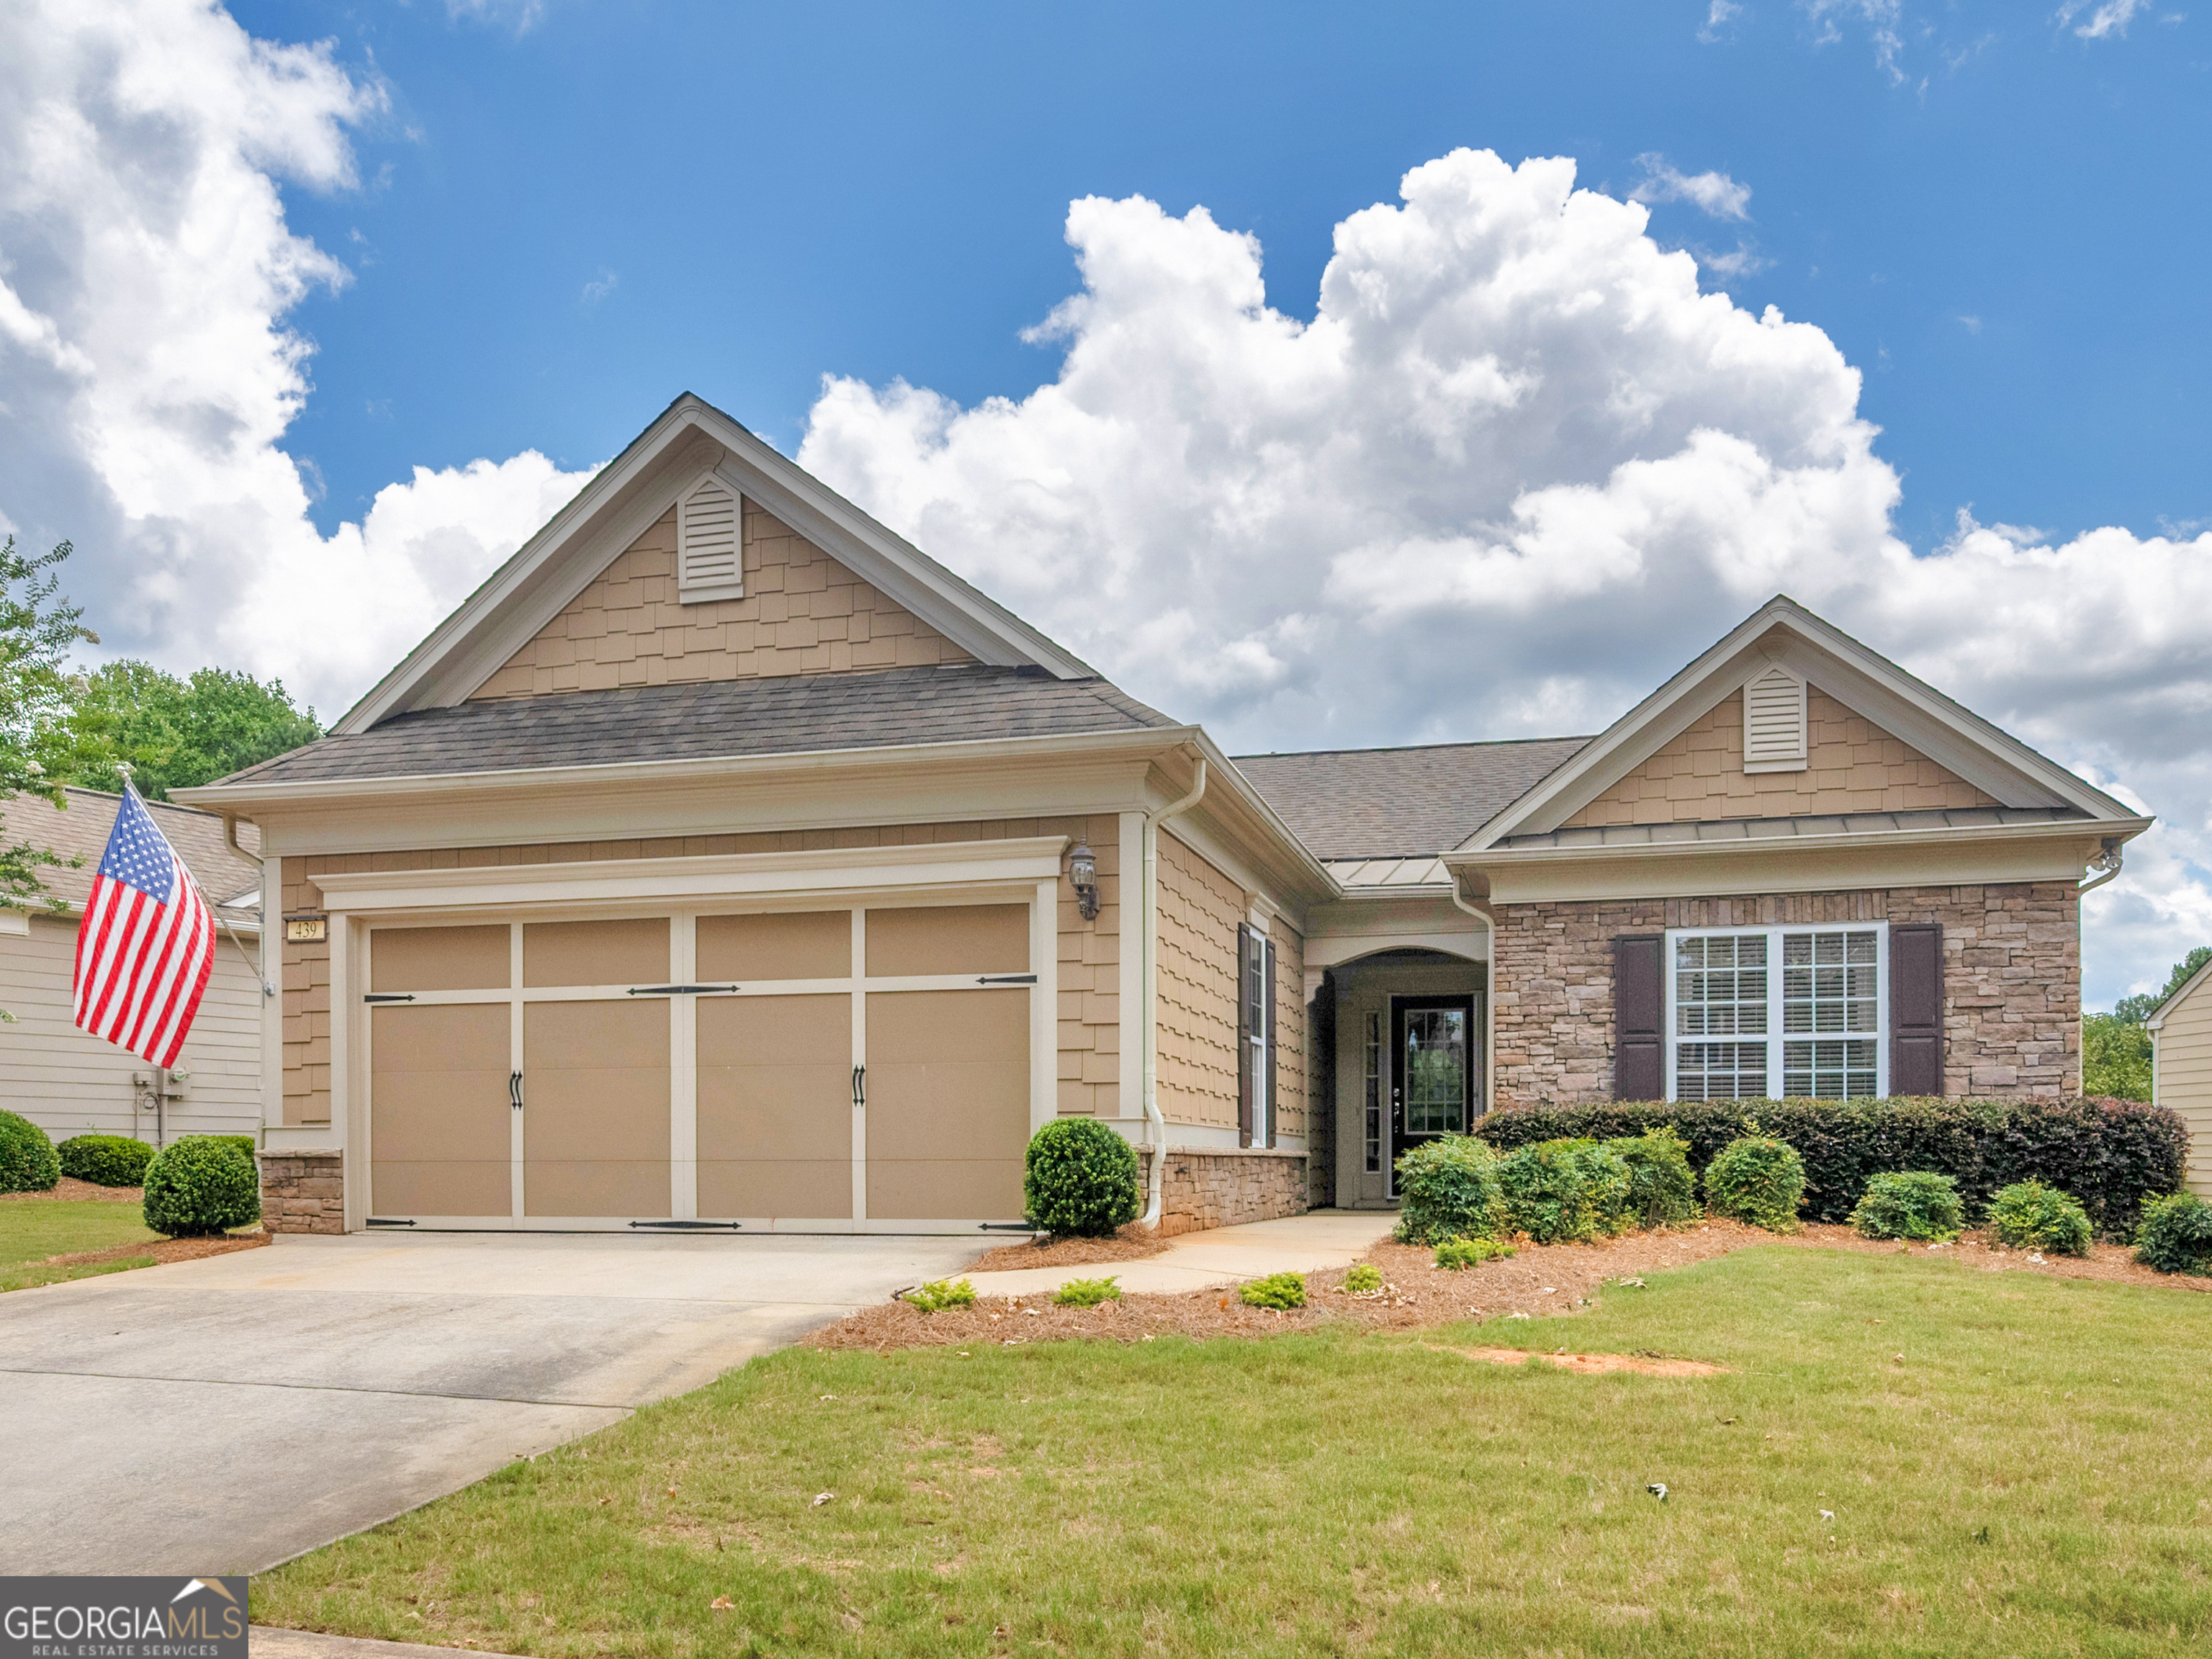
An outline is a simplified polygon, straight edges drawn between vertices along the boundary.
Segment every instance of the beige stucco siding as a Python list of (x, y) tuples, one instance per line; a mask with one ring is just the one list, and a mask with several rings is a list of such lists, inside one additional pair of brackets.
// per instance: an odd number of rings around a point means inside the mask
[(1243, 887), (1173, 835), (1162, 831), (1158, 839), (1157, 978), (1158, 1105), (1166, 1121), (1236, 1129), (1239, 1120), (1237, 1051), (1238, 927), (1246, 914)]
[(2212, 1195), (2212, 996), (2202, 981), (2189, 994), (2167, 1010), (2157, 1036), (2155, 1103), (2176, 1111), (2189, 1127), (2191, 1140), (2186, 1179), (2188, 1188), (2202, 1195)]
[[(28, 1118), (58, 1139), (95, 1132), (154, 1139), (155, 1117), (149, 1096), (140, 1110), (131, 1077), (151, 1074), (147, 1062), (76, 1028), (71, 1013), (76, 918), (33, 915), (27, 935), (0, 935), (0, 1006), (15, 1016), (15, 1023), (0, 1026), (0, 1104)], [(164, 1116), (167, 1133), (255, 1133), (260, 1126), (261, 1012), (258, 975), (226, 932), (221, 938), (210, 983), (176, 1068), (189, 1073), (184, 1099), (169, 1103)]]
[(1566, 827), (1578, 828), (1747, 817), (1994, 806), (1995, 799), (1820, 690), (1808, 688), (1808, 768), (1802, 772), (1744, 773), (1742, 693), (1732, 694), (1599, 798), (1566, 820)]
[(972, 661), (969, 654), (765, 512), (747, 501), (744, 516), (744, 598), (685, 605), (678, 601), (676, 515), (673, 509), (644, 533), (478, 690), (472, 701), (628, 686), (884, 669)]
[(1304, 941), (1300, 933), (1279, 917), (1271, 924), (1270, 935), (1276, 954), (1273, 993), (1276, 1018), (1275, 1131), (1277, 1137), (1305, 1135), (1309, 1121), (1306, 1008), (1304, 984)]
[[(441, 869), (838, 848), (856, 849), (1055, 836), (1090, 843), (1098, 860), (1099, 916), (1085, 922), (1064, 881), (1059, 902), (1059, 1110), (1112, 1117), (1119, 1113), (1119, 819), (1102, 816), (1011, 819), (764, 833), (386, 852), (283, 859), (283, 907), (287, 913), (322, 908), (316, 876), (339, 872)], [(284, 945), (284, 1123), (301, 1125), (330, 1121), (330, 987), (327, 944)]]

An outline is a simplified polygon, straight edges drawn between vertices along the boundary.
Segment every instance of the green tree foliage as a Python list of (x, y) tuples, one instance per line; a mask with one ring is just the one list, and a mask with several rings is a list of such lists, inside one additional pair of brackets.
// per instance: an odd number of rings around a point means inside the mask
[[(64, 541), (40, 556), (19, 553), (12, 536), (0, 543), (0, 801), (30, 793), (62, 805), (60, 783), (71, 776), (79, 759), (79, 737), (70, 718), (73, 688), (64, 658), (80, 642), (97, 643), (97, 636), (81, 624), (82, 611), (59, 594), (56, 568), (70, 556), (71, 545)], [(49, 850), (0, 836), (0, 906), (64, 908), (44, 888), (39, 872), (65, 863)]]
[(2142, 1025), (2160, 1004), (2212, 958), (2212, 946), (2197, 946), (2172, 969), (2163, 988), (2156, 994), (2145, 994), (2123, 998), (2117, 1002), (2112, 1018), (2127, 1024)]
[[(2152, 1036), (2141, 1022), (2124, 1020), (2117, 1014), (2085, 1013), (2082, 1019), (2082, 1093), (2088, 1097), (2148, 1101), (2152, 1096)], [(2139, 1002), (2148, 999), (2130, 998), (2123, 1003)]]
[(204, 667), (181, 679), (141, 660), (127, 659), (105, 665), (76, 681), (70, 719), (76, 739), (75, 765), (67, 781), (94, 788), (121, 790), (125, 763), (142, 795), (165, 799), (170, 790), (202, 785), (312, 741), (323, 732), (313, 709), (295, 707), (279, 678), (264, 683), (242, 672)]

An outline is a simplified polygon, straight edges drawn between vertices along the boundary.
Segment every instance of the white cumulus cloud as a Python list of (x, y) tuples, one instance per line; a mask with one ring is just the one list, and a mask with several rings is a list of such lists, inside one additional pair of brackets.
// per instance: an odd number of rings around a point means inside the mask
[(1861, 376), (1820, 329), (1700, 290), (1694, 259), (1653, 241), (1644, 207), (1575, 188), (1573, 162), (1459, 151), (1407, 173), (1399, 203), (1366, 208), (1340, 224), (1310, 321), (1267, 305), (1259, 242), (1194, 209), (1179, 217), (1140, 198), (1077, 201), (1066, 223), (1083, 283), (1039, 331), (1066, 344), (1058, 376), (1027, 393), (963, 407), (924, 387), (826, 380), (799, 459), (1151, 700), (1209, 724), (1234, 745), (1297, 747), (1590, 732), (1617, 715), (1771, 593), (1785, 590), (2057, 758), (2164, 815), (2121, 877), (2091, 900), (2093, 996), (2157, 980), (2185, 948), (2212, 939), (2212, 541), (2103, 529), (2065, 542), (1965, 517), (1950, 542), (1917, 556), (1891, 529), (1900, 484), (1858, 408)]

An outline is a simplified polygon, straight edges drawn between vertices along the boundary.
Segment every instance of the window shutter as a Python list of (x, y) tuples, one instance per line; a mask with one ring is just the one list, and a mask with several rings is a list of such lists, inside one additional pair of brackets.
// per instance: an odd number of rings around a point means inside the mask
[(1252, 1143), (1252, 930), (1241, 922), (1237, 924), (1237, 1145), (1249, 1147)]
[(1265, 1097), (1267, 1102), (1265, 1145), (1270, 1148), (1276, 1145), (1279, 1101), (1277, 1091), (1277, 948), (1271, 937), (1264, 944), (1265, 974), (1262, 992), (1265, 1000), (1266, 1053), (1266, 1085)]
[(1940, 1096), (1944, 1092), (1944, 1052), (1942, 926), (1933, 923), (1893, 925), (1889, 931), (1890, 1094)]
[(1624, 1101), (1658, 1101), (1666, 1099), (1663, 977), (1666, 939), (1661, 934), (1617, 936), (1613, 941), (1613, 991), (1615, 1036), (1614, 1099)]
[(742, 596), (741, 499), (718, 478), (711, 475), (700, 480), (678, 503), (678, 599), (684, 604)]
[(1805, 682), (1778, 664), (1755, 678), (1744, 687), (1744, 754), (1746, 772), (1805, 769), (1808, 759)]

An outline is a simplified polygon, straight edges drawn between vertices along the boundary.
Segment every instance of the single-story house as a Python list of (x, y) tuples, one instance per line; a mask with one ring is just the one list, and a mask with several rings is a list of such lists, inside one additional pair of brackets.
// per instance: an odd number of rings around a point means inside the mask
[(1150, 1212), (1170, 1232), (1334, 1205), (1389, 1206), (1395, 1156), (1501, 1103), (1626, 1097), (2067, 1091), (2079, 1078), (2079, 897), (2148, 822), (1784, 598), (1775, 598), (1601, 734), (1548, 741), (1229, 757), (1205, 731), (1143, 704), (695, 396), (678, 399), (317, 743), (185, 795), (262, 831), (267, 915), (283, 919), (282, 1085), (271, 1096), (264, 1178), (282, 1226), (964, 1231), (1019, 1224), (1024, 1143), (1056, 1114), (1095, 1116), (1142, 1149)]
[(2152, 1097), (2154, 1103), (2176, 1111), (2189, 1127), (2191, 1149), (2185, 1178), (2188, 1190), (2212, 1198), (2212, 995), (2204, 990), (2212, 966), (2207, 963), (2167, 997), (2144, 1022), (2153, 1040)]
[(149, 813), (197, 881), (219, 922), (213, 972), (179, 1064), (165, 1073), (74, 1024), (73, 972), (77, 927), (120, 802), (117, 793), (69, 787), (63, 808), (39, 796), (18, 796), (0, 806), (0, 833), (75, 862), (40, 871), (42, 884), (66, 908), (0, 908), (0, 1006), (15, 1018), (0, 1027), (0, 1106), (28, 1118), (58, 1141), (88, 1132), (123, 1135), (159, 1145), (184, 1133), (259, 1133), (267, 1111), (263, 1094), (264, 1011), (259, 917), (261, 872), (255, 826), (165, 802), (148, 802)]

